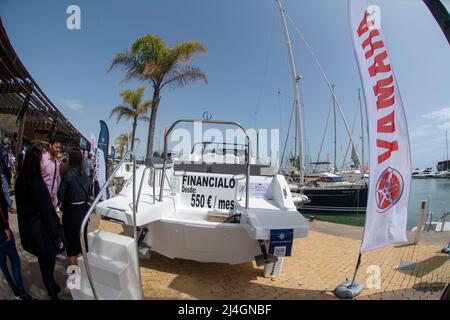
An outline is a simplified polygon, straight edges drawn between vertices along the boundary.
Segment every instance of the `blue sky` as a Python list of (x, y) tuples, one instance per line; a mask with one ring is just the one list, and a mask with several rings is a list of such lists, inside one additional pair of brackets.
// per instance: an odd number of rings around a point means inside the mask
[[(159, 35), (170, 45), (191, 39), (201, 41), (208, 50), (207, 56), (197, 56), (194, 61), (208, 76), (208, 85), (198, 82), (184, 88), (164, 90), (158, 114), (157, 133), (178, 118), (201, 118), (203, 111), (209, 110), (215, 119), (236, 120), (248, 127), (279, 128), (284, 141), (291, 105), (292, 86), (288, 58), (278, 11), (274, 0), (177, 0), (154, 1), (134, 0), (127, 1), (43, 0), (39, 1), (11, 0), (0, 0), (1, 17), (15, 50), (36, 81), (49, 97), (81, 132), (88, 138), (91, 132), (98, 136), (100, 118), (108, 123), (112, 139), (131, 128), (130, 124), (109, 119), (110, 109), (121, 102), (119, 92), (142, 84), (134, 81), (121, 83), (122, 75), (120, 69), (106, 73), (113, 55), (128, 48), (137, 37), (150, 32)], [(408, 119), (414, 168), (433, 166), (444, 157), (445, 130), (450, 130), (450, 47), (431, 14), (421, 0), (373, 0), (381, 9), (382, 25)], [(357, 104), (357, 89), (360, 83), (347, 21), (347, 2), (343, 0), (284, 0), (283, 4), (289, 15), (313, 47), (329, 78), (334, 83), (348, 122), (352, 123)], [(306, 148), (314, 160), (319, 148), (330, 103), (330, 94), (309, 52), (289, 24), (298, 70), (303, 78), (301, 82)], [(66, 9), (72, 3), (81, 7), (81, 30), (67, 30), (66, 25)], [(341, 120), (338, 124), (338, 163), (341, 162), (348, 140)], [(148, 124), (140, 123), (137, 135), (142, 139), (137, 151), (142, 155), (145, 151)], [(332, 154), (332, 137), (329, 129), (326, 140), (326, 150)], [(360, 132), (359, 119), (354, 131)], [(450, 8), (449, 0), (444, 0), (445, 5)], [(151, 97), (151, 87), (146, 94)]]

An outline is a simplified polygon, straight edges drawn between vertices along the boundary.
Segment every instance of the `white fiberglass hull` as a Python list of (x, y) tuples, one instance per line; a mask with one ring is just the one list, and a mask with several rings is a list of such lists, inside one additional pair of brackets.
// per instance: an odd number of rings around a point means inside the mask
[[(236, 196), (235, 203), (235, 211), (241, 214), (240, 223), (221, 223), (207, 221), (208, 208), (190, 207), (191, 202), (185, 194), (172, 191), (176, 186), (165, 187), (162, 203), (159, 198), (153, 199), (153, 189), (145, 183), (138, 206), (137, 217), (137, 226), (141, 229), (147, 228), (148, 232), (143, 242), (152, 248), (151, 250), (170, 258), (187, 259), (202, 262), (212, 262), (236, 264), (254, 260), (255, 256), (260, 255), (261, 251), (258, 240), (268, 241), (270, 237), (270, 231), (274, 229), (292, 229), (294, 238), (307, 237), (309, 225), (306, 219), (297, 211), (292, 199), (287, 183), (282, 176), (277, 175), (273, 177), (251, 177), (250, 182), (254, 185), (266, 187), (266, 193), (271, 195), (263, 197), (259, 189), (250, 194), (250, 206), (246, 210), (243, 197)], [(132, 185), (130, 180), (120, 195), (102, 202), (97, 206), (97, 214), (124, 222), (128, 226), (132, 225), (132, 217), (130, 192)], [(214, 178), (225, 178), (230, 176), (217, 174)], [(219, 197), (230, 190), (225, 190), (217, 193)], [(196, 174), (201, 177), (210, 177), (206, 174)], [(138, 177), (136, 185), (139, 186), (141, 178)], [(154, 193), (159, 195), (159, 188)], [(175, 184), (172, 178), (170, 184)], [(142, 178), (142, 171), (138, 171)], [(160, 181), (158, 175), (156, 181)], [(144, 181), (149, 177), (145, 176)]]

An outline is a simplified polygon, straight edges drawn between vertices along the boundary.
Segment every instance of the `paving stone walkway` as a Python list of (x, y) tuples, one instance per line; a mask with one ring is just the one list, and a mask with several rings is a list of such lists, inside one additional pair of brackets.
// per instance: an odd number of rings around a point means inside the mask
[[(352, 277), (357, 258), (360, 242), (361, 228), (338, 225), (316, 221), (311, 224), (311, 234), (306, 238), (294, 240), (293, 256), (285, 259), (282, 275), (278, 278), (268, 279), (263, 277), (263, 269), (250, 262), (232, 266), (218, 263), (201, 263), (177, 259), (173, 260), (153, 252), (150, 260), (141, 260), (142, 282), (146, 299), (310, 299), (335, 299), (332, 291), (347, 278)], [(366, 287), (357, 299), (369, 299), (374, 300), (387, 299), (439, 299), (450, 279), (449, 255), (440, 253), (450, 238), (450, 232), (444, 233), (431, 233), (423, 237), (425, 243), (417, 245), (390, 246), (364, 254), (357, 281)], [(16, 240), (22, 261), (24, 281), (30, 293), (38, 299), (46, 299), (36, 258), (23, 251), (20, 245), (20, 241)], [(91, 228), (96, 228), (99, 224), (101, 229), (119, 233), (123, 231), (120, 225), (102, 220), (92, 219)], [(57, 282), (64, 286), (65, 282), (65, 270), (68, 261), (58, 261), (56, 272)], [(9, 299), (13, 298), (4, 278), (0, 275), (0, 299)], [(398, 270), (401, 261), (416, 262), (415, 270)], [(11, 225), (18, 239), (16, 219), (16, 215), (11, 215)], [(61, 299), (71, 299), (68, 289), (64, 289), (61, 295)], [(378, 284), (374, 280), (378, 269), (380, 275), (379, 288), (370, 288)]]
[[(362, 228), (352, 227), (316, 221), (310, 224), (312, 230), (307, 238), (297, 239), (294, 243), (292, 257), (285, 258), (282, 275), (273, 279), (263, 278), (263, 267), (258, 267), (252, 262), (232, 266), (218, 263), (202, 263), (178, 259), (170, 259), (153, 252), (150, 260), (141, 260), (141, 271), (144, 294), (147, 299), (300, 299), (336, 299), (332, 291), (347, 278), (352, 278), (360, 245), (360, 239), (354, 239), (357, 233), (362, 234)], [(424, 236), (426, 244), (414, 245), (390, 246), (364, 254), (357, 280), (366, 287), (357, 299), (439, 299), (450, 279), (449, 255), (440, 253), (450, 237), (450, 232), (435, 234), (434, 242), (431, 234)], [(112, 232), (121, 233), (122, 226), (101, 220), (101, 228)], [(415, 270), (397, 270), (401, 261), (416, 262)], [(380, 271), (380, 288), (367, 288), (377, 285), (373, 280), (376, 270)], [(413, 234), (409, 232), (409, 237), (413, 238)], [(345, 227), (349, 229), (346, 236)]]

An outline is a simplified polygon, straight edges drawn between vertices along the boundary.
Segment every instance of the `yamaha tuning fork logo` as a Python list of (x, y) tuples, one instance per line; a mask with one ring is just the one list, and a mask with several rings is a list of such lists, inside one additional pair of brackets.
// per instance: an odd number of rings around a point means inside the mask
[(390, 167), (389, 167), (382, 172), (377, 181), (376, 188), (375, 193), (376, 191), (377, 212), (383, 213), (396, 204), (400, 199), (402, 195), (404, 187), (404, 182), (400, 172)]

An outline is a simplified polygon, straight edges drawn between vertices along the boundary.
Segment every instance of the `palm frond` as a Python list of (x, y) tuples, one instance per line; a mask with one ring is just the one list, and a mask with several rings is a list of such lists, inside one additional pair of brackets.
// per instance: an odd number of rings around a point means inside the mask
[(192, 60), (194, 54), (196, 53), (200, 53), (204, 55), (208, 54), (207, 53), (206, 49), (203, 44), (197, 41), (193, 40), (185, 42), (176, 45), (170, 50), (173, 55), (176, 56), (178, 61), (183, 62), (190, 63)]
[(145, 121), (143, 122), (148, 122), (150, 121), (150, 117), (149, 117), (145, 115), (140, 115), (138, 118), (138, 120)]
[(117, 114), (117, 122), (118, 122), (123, 118), (124, 118), (128, 119), (133, 117), (134, 116), (134, 112), (129, 107), (122, 105), (120, 105), (115, 107), (111, 110), (110, 117), (110, 118), (115, 114)]
[(143, 53), (135, 53), (128, 50), (123, 53), (117, 54), (113, 59), (109, 67), (108, 72), (109, 72), (116, 67), (122, 67), (125, 73), (123, 78), (121, 82), (125, 82), (134, 79), (144, 81), (149, 79), (152, 80), (152, 79), (146, 76), (143, 71), (146, 64), (147, 59)]
[(158, 36), (151, 34), (147, 34), (142, 36), (135, 40), (131, 47), (131, 52), (136, 53), (140, 53), (140, 54), (144, 53), (145, 58), (149, 59), (156, 60), (163, 55), (163, 53), (167, 50), (163, 39)]
[(145, 114), (149, 111), (148, 110), (152, 105), (153, 101), (150, 99), (148, 99), (141, 103), (140, 104), (138, 110), (140, 114)]
[(167, 85), (174, 87), (183, 87), (192, 82), (199, 80), (203, 80), (207, 84), (207, 80), (206, 75), (202, 72), (200, 68), (191, 66), (186, 66), (181, 68), (173, 70), (167, 73), (163, 83), (162, 82), (161, 88)]

